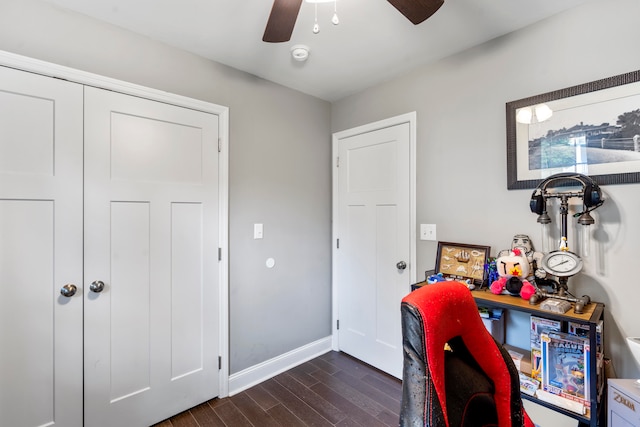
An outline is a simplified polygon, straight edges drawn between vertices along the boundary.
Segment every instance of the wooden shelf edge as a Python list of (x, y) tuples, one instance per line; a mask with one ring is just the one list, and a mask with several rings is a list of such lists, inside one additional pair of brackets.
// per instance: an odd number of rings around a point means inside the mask
[(574, 313), (573, 308), (565, 313), (556, 313), (549, 311), (540, 309), (540, 304), (532, 305), (528, 301), (516, 296), (506, 295), (496, 295), (486, 290), (475, 290), (471, 292), (478, 305), (489, 304), (495, 307), (509, 309), (513, 309), (552, 318), (590, 323), (596, 322), (600, 317), (604, 306), (602, 303), (592, 302), (584, 307), (584, 313), (580, 314)]
[(521, 394), (522, 398), (530, 401), (572, 418), (577, 420), (581, 423), (589, 425), (591, 422), (591, 415), (590, 408), (588, 414), (582, 415), (564, 408), (542, 400), (538, 399), (537, 397), (524, 394)]

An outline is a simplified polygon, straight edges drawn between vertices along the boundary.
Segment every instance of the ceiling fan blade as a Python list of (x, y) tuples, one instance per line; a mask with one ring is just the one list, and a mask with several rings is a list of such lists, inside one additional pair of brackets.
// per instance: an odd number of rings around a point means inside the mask
[(435, 13), (443, 4), (445, 0), (388, 0), (393, 6), (415, 25), (421, 23)]
[(302, 0), (274, 0), (272, 8), (263, 37), (263, 42), (269, 42), (276, 43), (289, 41), (291, 37), (301, 5)]

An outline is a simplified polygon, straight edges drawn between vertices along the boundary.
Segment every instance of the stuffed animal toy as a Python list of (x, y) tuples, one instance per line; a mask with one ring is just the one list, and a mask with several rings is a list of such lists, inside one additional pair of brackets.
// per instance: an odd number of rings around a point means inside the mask
[(497, 257), (507, 255), (516, 248), (520, 249), (523, 254), (527, 259), (529, 263), (529, 274), (522, 278), (531, 282), (537, 279), (544, 279), (546, 276), (546, 272), (539, 267), (544, 254), (540, 252), (535, 251), (531, 240), (528, 235), (522, 234), (516, 234), (513, 238), (510, 250), (502, 250), (498, 253)]
[(512, 295), (519, 295), (524, 299), (528, 299), (536, 292), (535, 288), (530, 282), (526, 280), (529, 274), (529, 263), (525, 254), (519, 248), (515, 248), (509, 254), (500, 256), (496, 260), (496, 265), (499, 278), (490, 285), (491, 292), (495, 294), (500, 294), (504, 291)]

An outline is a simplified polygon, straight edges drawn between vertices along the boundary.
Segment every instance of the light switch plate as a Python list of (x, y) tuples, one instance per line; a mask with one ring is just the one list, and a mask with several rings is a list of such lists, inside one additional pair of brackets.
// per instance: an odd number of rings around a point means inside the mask
[(420, 224), (420, 240), (424, 240), (435, 241), (437, 240), (436, 235), (436, 224)]
[(263, 224), (254, 224), (254, 239), (262, 239), (263, 237)]

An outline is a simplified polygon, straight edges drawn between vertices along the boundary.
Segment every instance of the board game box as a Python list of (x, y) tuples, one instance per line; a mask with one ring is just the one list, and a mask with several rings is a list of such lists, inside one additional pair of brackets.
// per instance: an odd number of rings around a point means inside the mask
[(588, 407), (590, 403), (589, 389), (590, 379), (590, 369), (589, 362), (590, 351), (589, 340), (582, 337), (560, 332), (543, 332), (541, 335), (542, 389), (546, 391), (583, 404)]
[(562, 322), (561, 321), (549, 319), (542, 317), (531, 315), (530, 318), (530, 339), (531, 353), (532, 371), (531, 376), (539, 381), (541, 380), (541, 335), (543, 332), (556, 331), (561, 331)]

